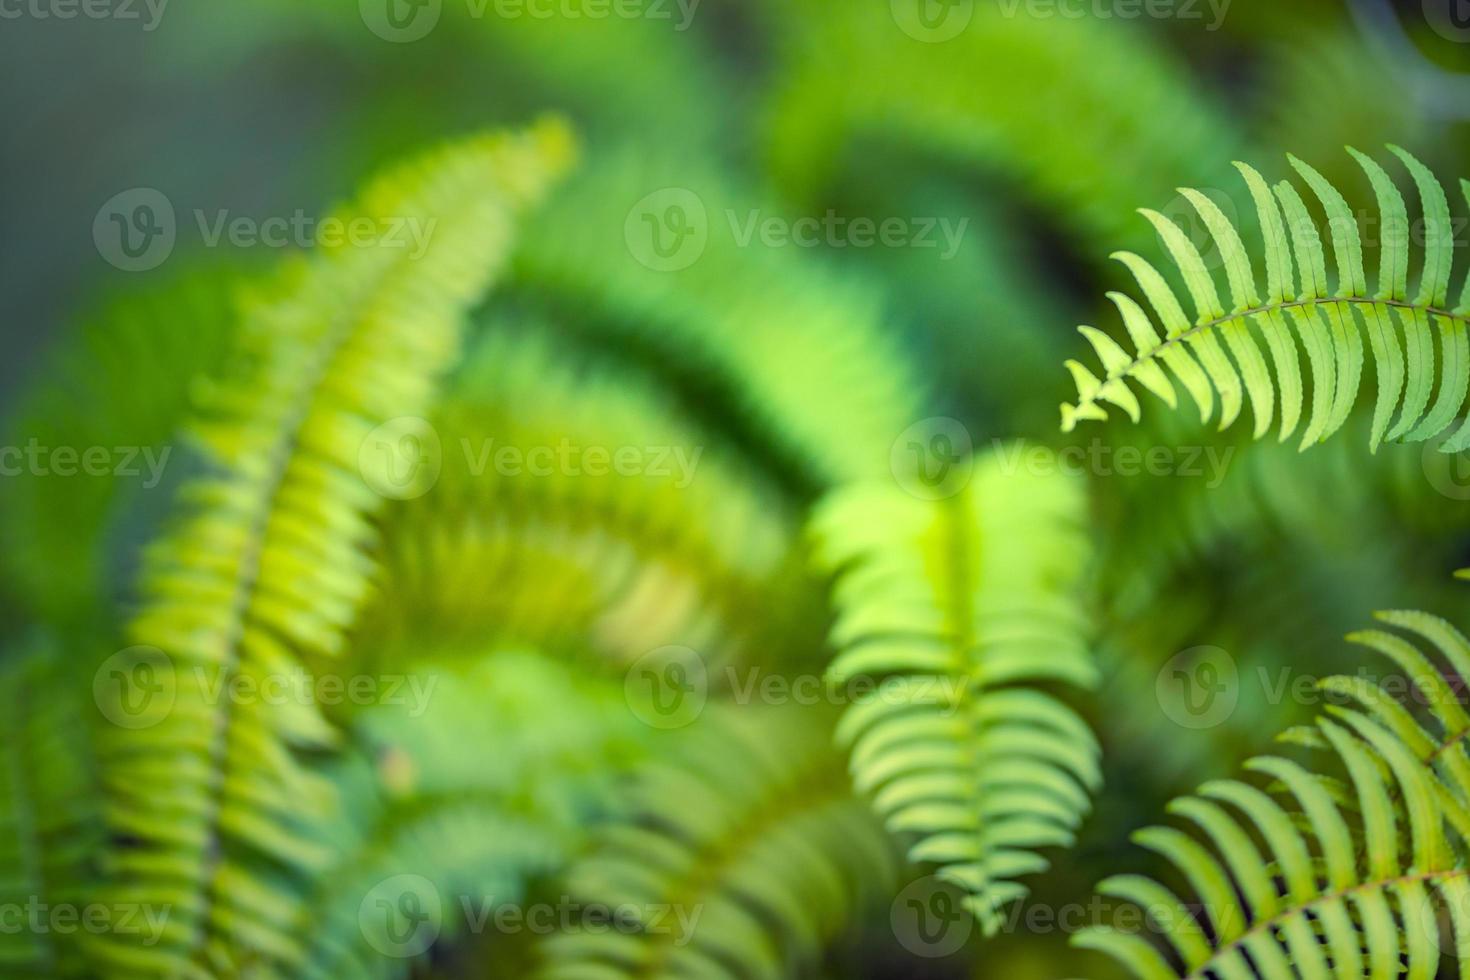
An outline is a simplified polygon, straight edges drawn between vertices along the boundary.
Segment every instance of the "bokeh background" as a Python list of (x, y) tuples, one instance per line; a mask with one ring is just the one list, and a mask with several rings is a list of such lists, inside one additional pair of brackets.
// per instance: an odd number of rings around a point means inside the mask
[[(1194, 185), (1239, 208), (1248, 199), (1229, 162), (1241, 158), (1280, 179), (1288, 151), (1316, 165), (1367, 212), (1370, 189), (1341, 147), (1406, 146), (1445, 179), (1464, 173), (1470, 108), (1470, 7), (1460, 1), (1230, 0), (1166, 3), (969, 0), (678, 0), (638, 5), (638, 16), (589, 16), (572, 0), (520, 5), (431, 0), (394, 26), (379, 0), (138, 4), (97, 18), (28, 0), (0, 18), (0, 344), (0, 407), (16, 440), (49, 404), (87, 401), (88, 371), (58, 371), (69, 338), (112, 303), (195, 274), (253, 274), (278, 262), (283, 248), (207, 242), (195, 215), (250, 219), (322, 214), (386, 163), (445, 138), (554, 111), (568, 116), (583, 142), (582, 174), (628, 173), (622, 181), (574, 177), (563, 203), (532, 219), (532, 237), (621, 236), (642, 195), (685, 188), (707, 205), (712, 238), (729, 217), (904, 219), (909, 238), (896, 246), (854, 247), (840, 235), (806, 247), (756, 242), (738, 264), (848, 282), (902, 350), (927, 415), (960, 419), (976, 446), (1022, 437), (1054, 445), (1165, 444), (1199, 449), (1201, 476), (1130, 477), (1091, 463), (1103, 690), (1087, 715), (1102, 734), (1107, 788), (1077, 847), (1036, 883), (1036, 902), (1054, 909), (1082, 900), (1104, 874), (1147, 865), (1125, 841), (1173, 796), (1234, 767), (1317, 706), (1269, 693), (1282, 678), (1316, 677), (1356, 663), (1339, 638), (1383, 607), (1459, 608), (1449, 572), (1470, 562), (1470, 469), (1408, 445), (1366, 455), (1362, 427), (1311, 453), (1207, 430), (1162, 408), (1139, 430), (1124, 421), (1056, 436), (1057, 404), (1072, 394), (1061, 361), (1084, 350), (1073, 326), (1093, 322), (1119, 333), (1102, 295), (1126, 281), (1107, 255), (1122, 247), (1157, 256), (1159, 246), (1133, 209), (1148, 206), (1187, 221), (1175, 188)], [(877, 927), (828, 964), (834, 976), (1057, 977), (1107, 968), (1067, 949), (1064, 928), (1026, 928), (937, 960), (914, 955)], [(176, 244), (142, 272), (119, 268), (95, 230), (100, 208), (139, 187), (160, 191), (176, 213)], [(1198, 725), (1174, 711), (1164, 690), (1173, 663), (1194, 667), (1201, 650), (1223, 652), (1238, 676), (1231, 710)], [(806, 504), (817, 494), (824, 460), (768, 460), (749, 448), (758, 426), (729, 423), (736, 461), (755, 459), (774, 495)], [(55, 598), (66, 588), (15, 575), (1, 606), (17, 632), (59, 629), (84, 616)], [(42, 563), (61, 545), (31, 535), (36, 509), (9, 491), (6, 542), (15, 563)], [(160, 518), (145, 506), (107, 516), (108, 540), (123, 552), (150, 536)], [(751, 329), (751, 357), (775, 366), (791, 355), (777, 331)], [(915, 247), (919, 225), (958, 230), (953, 246)], [(678, 392), (695, 417), (718, 416), (686, 378)], [(758, 271), (730, 288), (760, 293)], [(578, 316), (580, 298), (567, 296), (561, 313)], [(809, 657), (821, 664), (819, 628)]]

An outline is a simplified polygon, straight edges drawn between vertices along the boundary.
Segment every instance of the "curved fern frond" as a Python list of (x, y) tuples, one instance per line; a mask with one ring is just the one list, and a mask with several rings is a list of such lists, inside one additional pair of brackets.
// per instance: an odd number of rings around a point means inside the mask
[[(258, 686), (338, 654), (366, 592), (376, 534), (370, 520), (381, 508), (374, 458), (358, 451), (376, 425), (428, 411), (436, 379), (455, 358), (463, 314), (488, 286), (505, 256), (516, 214), (540, 197), (569, 154), (569, 135), (561, 124), (549, 121), (526, 134), (482, 136), (453, 145), (377, 178), (340, 218), (374, 228), (374, 243), (326, 249), (293, 262), (246, 307), (233, 374), (209, 391), (195, 430), (214, 471), (184, 487), (187, 516), (152, 548), (141, 589), (141, 608), (126, 632), (131, 644), (114, 663), (119, 681), (103, 713), (122, 722), (101, 735), (111, 840), (107, 861), (113, 901), (172, 909), (166, 933), (150, 946), (116, 935), (99, 947), (99, 961), (115, 976), (204, 977), (241, 961), (293, 962), (304, 939), (291, 931), (288, 882), (315, 874), (331, 851), (317, 835), (332, 806), (332, 786), (304, 767), (297, 752), (323, 750), (340, 742), (313, 699), (278, 704), (234, 695), (237, 679)], [(412, 220), (429, 229), (424, 254), (410, 252), (401, 230)], [(154, 698), (140, 717), (138, 697)]]
[[(1329, 288), (1323, 237), (1296, 188), (1285, 180), (1272, 187), (1250, 165), (1236, 163), (1250, 190), (1264, 244), (1265, 282), (1258, 280), (1239, 230), (1214, 201), (1199, 191), (1181, 188), (1212, 240), (1225, 268), (1228, 300), (1222, 300), (1217, 279), (1184, 228), (1155, 211), (1141, 211), (1158, 232), (1193, 302), (1193, 319), (1158, 269), (1131, 251), (1114, 254), (1137, 280), (1157, 316), (1157, 324), (1132, 297), (1114, 291), (1108, 296), (1119, 309), (1136, 352), (1131, 355), (1107, 334), (1087, 325), (1079, 328), (1100, 356), (1104, 371), (1101, 378), (1075, 360), (1066, 363), (1078, 386), (1078, 403), (1062, 406), (1062, 427), (1069, 431), (1080, 421), (1106, 419), (1106, 401), (1138, 420), (1141, 410), (1131, 384), (1140, 385), (1174, 407), (1178, 397), (1165, 367), (1197, 403), (1203, 421), (1211, 418), (1218, 393), (1220, 429), (1234, 423), (1247, 399), (1254, 415), (1254, 437), (1264, 436), (1278, 411), (1284, 440), (1303, 422), (1302, 449), (1322, 441), (1343, 426), (1357, 397), (1364, 359), (1361, 329), (1366, 331), (1377, 370), (1377, 394), (1369, 442), (1374, 450), (1383, 439), (1423, 441), (1444, 433), (1457, 418), (1470, 383), (1470, 288), (1451, 307), (1449, 297), (1454, 238), (1448, 202), (1440, 184), (1418, 160), (1399, 147), (1389, 147), (1411, 173), (1423, 210), (1424, 248), (1414, 259), (1420, 268), (1417, 292), (1409, 294), (1410, 224), (1404, 199), (1382, 167), (1357, 151), (1349, 151), (1367, 176), (1378, 203), (1380, 272), (1373, 291), (1364, 268), (1362, 235), (1343, 195), (1310, 166), (1295, 157), (1288, 158), (1322, 206), (1336, 263), (1337, 281)], [(1439, 446), (1446, 453), (1470, 447), (1469, 425)], [(1297, 343), (1305, 348), (1309, 370), (1301, 371)], [(1252, 327), (1259, 331), (1271, 358), (1269, 367)], [(1311, 380), (1311, 401), (1306, 400), (1304, 376)]]
[(823, 948), (854, 914), (892, 891), (897, 858), (865, 806), (850, 794), (830, 742), (829, 715), (808, 708), (744, 709), (710, 704), (704, 717), (670, 746), (670, 754), (644, 769), (634, 787), (631, 814), (600, 834), (600, 845), (571, 868), (565, 880), (571, 896), (586, 907), (617, 910), (623, 917), (614, 929), (572, 927), (543, 943), (543, 965), (536, 975), (548, 980), (699, 977), (705, 980), (801, 975), (819, 961)]
[(622, 663), (658, 646), (675, 643), (700, 650), (712, 663), (818, 648), (825, 596), (800, 555), (797, 504), (749, 467), (737, 447), (702, 426), (648, 376), (608, 365), (535, 318), (491, 312), (484, 333), (447, 391), (434, 420), (444, 451), (444, 469), (432, 492), (391, 508), (385, 516), (382, 597), (363, 618), (362, 635), (373, 645), (415, 650), (428, 630), (445, 644), (480, 649), (490, 636), (525, 642), (550, 651), (599, 654)]
[(1340, 774), (1329, 775), (1284, 756), (1259, 757), (1245, 766), (1266, 781), (1216, 780), (1170, 805), (1170, 811), (1203, 832), (1204, 840), (1173, 827), (1141, 830), (1134, 839), (1176, 867), (1191, 890), (1182, 896), (1140, 875), (1121, 875), (1099, 883), (1098, 893), (1144, 909), (1152, 939), (1112, 924), (1078, 933), (1075, 944), (1109, 953), (1141, 978), (1206, 977), (1393, 977), (1433, 978), (1444, 952), (1465, 963), (1470, 957), (1470, 765), (1470, 719), (1462, 694), (1470, 669), (1470, 641), (1442, 619), (1420, 612), (1386, 612), (1378, 617), (1398, 631), (1368, 630), (1349, 638), (1379, 653), (1410, 682), (1402, 692), (1363, 677), (1331, 677), (1320, 684), (1329, 708), (1312, 729), (1287, 732), (1283, 740), (1317, 748)]
[[(925, 394), (916, 365), (886, 322), (881, 295), (861, 281), (843, 277), (819, 260), (779, 250), (741, 231), (751, 212), (738, 206), (751, 199), (699, 161), (652, 158), (643, 147), (605, 155), (568, 183), (519, 243), (508, 294), (563, 328), (600, 345), (607, 358), (633, 361), (658, 376), (663, 385), (787, 487), (810, 497), (833, 483), (886, 473), (890, 443), (913, 419), (924, 417)], [(665, 270), (644, 263), (649, 243), (672, 248), (682, 267)]]
[(1001, 926), (1001, 908), (1028, 893), (1015, 879), (1048, 866), (1037, 849), (1069, 845), (1100, 779), (1097, 743), (1082, 718), (1047, 688), (1092, 688), (1097, 680), (1078, 589), (1088, 560), (1082, 484), (1065, 474), (1033, 475), (1024, 471), (1024, 444), (976, 458), (967, 484), (955, 496), (931, 502), (890, 484), (861, 485), (839, 491), (821, 506), (814, 522), (820, 561), (840, 574), (834, 592), (839, 615), (831, 639), (840, 652), (828, 672), (833, 683), (850, 685), (858, 677), (880, 682), (875, 693), (847, 709), (837, 733), (852, 748), (851, 769), (858, 790), (873, 794), (873, 803), (893, 833), (918, 835), (909, 858), (939, 865), (939, 875), (967, 892), (966, 904), (990, 935)]
[[(96, 877), (95, 855), (102, 838), (101, 816), (96, 803), (96, 779), (85, 698), (88, 692), (75, 671), (68, 671), (52, 650), (43, 647), (7, 657), (0, 667), (0, 846), (0, 906), (7, 910), (6, 927), (0, 931), (0, 974), (20, 979), (88, 976), (78, 933), (49, 927), (51, 909), (64, 909), (78, 916), (88, 913), (90, 889)], [(134, 924), (143, 935), (167, 910), (143, 909)], [(106, 926), (117, 929), (124, 924), (110, 914)], [(124, 910), (110, 908), (103, 911), (121, 915)]]

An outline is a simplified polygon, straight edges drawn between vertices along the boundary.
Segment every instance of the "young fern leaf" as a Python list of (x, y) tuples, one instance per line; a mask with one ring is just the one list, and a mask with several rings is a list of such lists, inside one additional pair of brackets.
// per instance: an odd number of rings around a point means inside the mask
[[(1399, 631), (1368, 630), (1348, 638), (1383, 655), (1411, 681), (1406, 698), (1363, 677), (1332, 677), (1320, 684), (1331, 705), (1313, 729), (1289, 732), (1281, 738), (1317, 748), (1346, 778), (1324, 775), (1279, 755), (1256, 758), (1245, 767), (1266, 778), (1259, 786), (1238, 780), (1216, 780), (1170, 805), (1170, 812), (1195, 825), (1209, 845), (1176, 828), (1146, 828), (1133, 839), (1177, 867), (1194, 895), (1180, 895), (1140, 875), (1121, 875), (1099, 883), (1099, 894), (1143, 908), (1154, 940), (1115, 925), (1090, 928), (1076, 935), (1074, 944), (1111, 954), (1139, 978), (1214, 977), (1317, 977), (1356, 978), (1406, 976), (1432, 980), (1444, 954), (1470, 965), (1470, 754), (1466, 744), (1470, 721), (1461, 693), (1470, 674), (1470, 642), (1446, 622), (1422, 612), (1385, 612), (1378, 617)], [(1441, 661), (1437, 663), (1410, 639), (1427, 642)]]
[[(1465, 328), (1470, 319), (1470, 278), (1452, 308), (1448, 298), (1454, 243), (1449, 207), (1442, 186), (1420, 162), (1399, 147), (1389, 147), (1407, 168), (1418, 191), (1425, 229), (1423, 250), (1410, 250), (1409, 218), (1403, 197), (1380, 165), (1354, 150), (1348, 150), (1371, 183), (1381, 220), (1380, 267), (1375, 290), (1368, 285), (1360, 233), (1343, 195), (1313, 168), (1292, 156), (1290, 162), (1325, 211), (1337, 282), (1329, 288), (1323, 240), (1297, 189), (1285, 180), (1273, 188), (1249, 165), (1236, 163), (1249, 188), (1264, 244), (1265, 283), (1259, 281), (1237, 228), (1208, 197), (1194, 190), (1180, 189), (1199, 215), (1224, 264), (1228, 302), (1222, 301), (1215, 275), (1182, 228), (1153, 210), (1142, 212), (1160, 234), (1173, 266), (1184, 280), (1194, 311), (1193, 319), (1157, 268), (1130, 252), (1115, 255), (1133, 274), (1157, 316), (1157, 325), (1134, 299), (1117, 292), (1108, 295), (1120, 312), (1136, 353), (1091, 326), (1080, 327), (1102, 361), (1102, 378), (1076, 360), (1065, 362), (1078, 387), (1078, 403), (1062, 406), (1062, 428), (1069, 432), (1079, 421), (1106, 419), (1108, 402), (1137, 420), (1141, 414), (1133, 383), (1176, 405), (1171, 373), (1197, 403), (1202, 420), (1209, 421), (1218, 392), (1221, 430), (1233, 423), (1247, 399), (1253, 412), (1255, 438), (1265, 435), (1279, 409), (1281, 440), (1289, 438), (1303, 421), (1302, 449), (1325, 440), (1343, 426), (1358, 395), (1363, 363), (1363, 329), (1376, 366), (1377, 392), (1369, 443), (1374, 450), (1384, 440), (1426, 441), (1447, 431), (1461, 410), (1470, 380), (1470, 349)], [(1470, 448), (1469, 424), (1438, 447), (1445, 453)], [(1305, 349), (1312, 394), (1308, 406), (1296, 343)], [(1410, 258), (1420, 267), (1417, 289), (1411, 296), (1408, 285)], [(1252, 326), (1264, 340), (1270, 356), (1269, 368)]]
[[(108, 718), (125, 720), (100, 734), (112, 846), (106, 856), (113, 902), (171, 910), (166, 931), (151, 945), (118, 933), (99, 945), (98, 961), (110, 976), (215, 976), (239, 963), (291, 963), (301, 956), (303, 938), (292, 931), (291, 883), (314, 876), (330, 852), (319, 833), (334, 805), (330, 784), (305, 767), (297, 751), (327, 749), (340, 741), (312, 699), (232, 698), (237, 680), (257, 692), (339, 654), (368, 587), (380, 495), (373, 492), (372, 454), (358, 453), (371, 429), (393, 418), (427, 412), (436, 379), (457, 354), (461, 321), (504, 261), (516, 214), (540, 197), (571, 151), (568, 132), (554, 120), (523, 134), (491, 134), (454, 144), (375, 179), (342, 218), (376, 229), (374, 244), (325, 249), (293, 262), (245, 308), (234, 374), (210, 390), (195, 431), (212, 471), (183, 489), (188, 514), (151, 549), (127, 648), (113, 662), (119, 681), (103, 709)], [(407, 220), (429, 229), (426, 252), (415, 254), (401, 234)]]
[(1037, 849), (1068, 845), (1100, 782), (1097, 743), (1082, 718), (1046, 687), (1091, 688), (1097, 681), (1077, 592), (1089, 551), (1082, 527), (1084, 504), (1081, 483), (1061, 473), (1039, 477), (1016, 471), (1024, 445), (976, 459), (968, 484), (948, 499), (922, 500), (891, 484), (861, 485), (839, 491), (821, 507), (814, 523), (822, 562), (839, 573), (835, 599), (839, 612), (831, 642), (840, 651), (828, 674), (839, 685), (870, 677), (881, 681), (876, 694), (855, 700), (838, 725), (839, 738), (851, 747), (851, 775), (895, 834), (919, 836), (908, 856), (940, 867), (938, 874), (968, 892), (966, 904), (989, 935), (1001, 928), (1003, 907), (1028, 892), (1015, 878), (1047, 867)]
[(605, 829), (596, 848), (567, 872), (568, 893), (584, 907), (616, 910), (620, 920), (613, 928), (573, 926), (543, 943), (541, 980), (700, 978), (706, 980), (807, 975), (820, 961), (824, 947), (857, 914), (892, 892), (898, 860), (867, 808), (850, 794), (831, 743), (830, 716), (799, 707), (742, 709), (715, 703), (659, 760), (646, 766), (635, 785), (630, 816)]

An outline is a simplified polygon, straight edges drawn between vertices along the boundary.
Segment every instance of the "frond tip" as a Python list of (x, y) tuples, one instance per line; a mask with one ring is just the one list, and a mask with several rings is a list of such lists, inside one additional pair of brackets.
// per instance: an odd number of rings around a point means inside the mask
[(1134, 840), (1174, 864), (1194, 895), (1181, 896), (1137, 874), (1112, 877), (1098, 884), (1098, 893), (1144, 910), (1146, 926), (1097, 926), (1077, 934), (1074, 944), (1108, 953), (1141, 978), (1207, 977), (1391, 977), (1435, 977), (1443, 952), (1470, 962), (1470, 755), (1465, 744), (1470, 718), (1458, 692), (1470, 674), (1470, 642), (1446, 622), (1422, 612), (1380, 613), (1380, 620), (1435, 647), (1447, 670), (1399, 633), (1370, 629), (1349, 638), (1384, 655), (1408, 680), (1402, 700), (1393, 696), (1393, 686), (1358, 677), (1331, 677), (1320, 684), (1329, 706), (1314, 728), (1292, 731), (1282, 739), (1313, 747), (1338, 773), (1328, 776), (1286, 757), (1262, 756), (1245, 764), (1267, 781), (1216, 780), (1170, 805), (1169, 811), (1201, 830), (1203, 840), (1176, 828), (1156, 827), (1140, 831)]
[[(1366, 331), (1376, 368), (1378, 390), (1369, 441), (1374, 450), (1384, 440), (1424, 441), (1444, 433), (1457, 418), (1470, 385), (1470, 279), (1451, 308), (1448, 294), (1455, 241), (1446, 193), (1428, 169), (1405, 150), (1389, 146), (1413, 177), (1423, 212), (1422, 245), (1410, 248), (1410, 223), (1403, 196), (1380, 165), (1357, 151), (1348, 149), (1369, 180), (1378, 205), (1380, 270), (1372, 293), (1364, 267), (1362, 235), (1343, 195), (1313, 168), (1295, 157), (1288, 158), (1323, 210), (1335, 260), (1336, 283), (1329, 289), (1323, 235), (1296, 188), (1285, 180), (1272, 187), (1249, 165), (1237, 163), (1255, 205), (1266, 281), (1259, 280), (1236, 224), (1206, 194), (1187, 188), (1179, 190), (1203, 225), (1209, 253), (1224, 270), (1228, 310), (1215, 274), (1185, 228), (1156, 211), (1141, 211), (1158, 233), (1190, 297), (1194, 318), (1156, 267), (1129, 251), (1113, 255), (1133, 273), (1159, 324), (1131, 296), (1111, 292), (1136, 353), (1094, 327), (1079, 328), (1102, 360), (1102, 377), (1075, 360), (1066, 362), (1079, 391), (1076, 405), (1062, 405), (1062, 428), (1069, 432), (1079, 421), (1106, 419), (1108, 402), (1138, 421), (1141, 410), (1131, 382), (1176, 405), (1172, 376), (1182, 384), (1208, 422), (1218, 393), (1220, 429), (1230, 426), (1247, 400), (1254, 414), (1254, 436), (1263, 437), (1279, 409), (1283, 441), (1305, 420), (1302, 449), (1322, 441), (1342, 427), (1357, 398), (1364, 363), (1362, 331)], [(1470, 424), (1439, 447), (1445, 453), (1470, 448)], [(1411, 253), (1421, 268), (1415, 295), (1407, 290)], [(1307, 353), (1307, 371), (1300, 368), (1298, 341)], [(1304, 391), (1304, 375), (1310, 378), (1310, 404)], [(1270, 363), (1258, 344), (1264, 339)], [(1461, 184), (1470, 201), (1470, 184)]]
[(1025, 454), (1020, 450), (977, 459), (969, 484), (956, 496), (936, 501), (919, 499), (892, 485), (850, 487), (825, 504), (816, 525), (826, 566), (839, 571), (833, 644), (840, 652), (828, 674), (836, 684), (876, 681), (871, 697), (854, 696), (838, 727), (838, 738), (852, 748), (851, 768), (857, 789), (867, 792), (892, 833), (917, 837), (910, 858), (939, 866), (938, 876), (968, 893), (965, 903), (989, 936), (1000, 929), (1002, 908), (1028, 893), (1016, 878), (1046, 869), (1040, 848), (1068, 845), (1100, 781), (1097, 742), (1079, 715), (1049, 688), (1093, 686), (1095, 675), (1078, 594), (1088, 550), (1081, 528), (1083, 505), (1080, 485), (1067, 474), (1013, 472), (1010, 465)]

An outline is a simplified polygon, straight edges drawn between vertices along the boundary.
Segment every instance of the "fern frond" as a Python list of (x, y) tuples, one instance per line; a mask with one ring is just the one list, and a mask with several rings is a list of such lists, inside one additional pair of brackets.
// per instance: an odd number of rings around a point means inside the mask
[[(7, 912), (6, 927), (0, 931), (0, 973), (18, 979), (87, 976), (82, 948), (75, 930), (56, 929), (52, 911), (60, 910), (78, 920), (89, 912), (89, 890), (95, 878), (94, 856), (102, 837), (101, 815), (96, 804), (96, 780), (85, 699), (90, 692), (49, 648), (41, 647), (8, 657), (0, 667), (0, 846), (0, 904)], [(135, 926), (146, 933), (147, 915), (121, 923), (122, 909), (106, 908), (108, 927)]]
[[(339, 741), (313, 701), (278, 704), (231, 696), (236, 678), (255, 684), (337, 655), (367, 589), (374, 516), (384, 500), (373, 491), (376, 461), (358, 451), (373, 428), (393, 418), (426, 413), (437, 377), (455, 358), (463, 315), (489, 284), (506, 254), (516, 214), (540, 197), (569, 154), (569, 136), (560, 123), (547, 123), (523, 135), (490, 135), (458, 143), (377, 178), (340, 218), (369, 222), (379, 235), (373, 244), (328, 249), (290, 264), (246, 309), (234, 374), (210, 391), (195, 430), (214, 471), (185, 487), (188, 515), (153, 548), (118, 673), (167, 688), (144, 723), (108, 730), (102, 740), (112, 845), (107, 857), (114, 901), (171, 908), (168, 931), (149, 947), (116, 936), (99, 948), (99, 960), (114, 975), (202, 976), (244, 959), (288, 963), (300, 957), (303, 937), (292, 934), (288, 881), (317, 873), (330, 850), (316, 836), (332, 805), (331, 786), (304, 768), (297, 752), (329, 748)], [(433, 222), (424, 254), (415, 256), (393, 232), (407, 221)], [(138, 693), (119, 683), (110, 707), (124, 717)]]
[(829, 715), (808, 708), (744, 709), (712, 704), (695, 726), (680, 733), (667, 756), (645, 768), (635, 784), (630, 818), (609, 826), (592, 852), (573, 866), (565, 878), (571, 897), (587, 907), (615, 910), (628, 916), (614, 929), (574, 927), (545, 941), (540, 976), (546, 980), (698, 977), (707, 979), (798, 975), (818, 962), (823, 948), (855, 913), (892, 891), (898, 861), (864, 804), (850, 796), (830, 741)]
[[(906, 35), (889, 4), (778, 3), (788, 61), (769, 112), (767, 147), (776, 176), (799, 201), (815, 202), (846, 156), (861, 157), (869, 142), (881, 145), (900, 141), (938, 157), (1021, 184), (1065, 222), (1095, 241), (1116, 242), (1141, 192), (1164, 193), (1182, 178), (1215, 185), (1222, 155), (1243, 142), (1228, 116), (1203, 93), (1164, 46), (1145, 36), (1093, 18), (1040, 17), (992, 3), (954, 4), (938, 19), (953, 26), (938, 43)], [(1101, 93), (1127, 91), (1127, 98), (1104, 97)], [(791, 26), (793, 6), (803, 15)]]
[[(412, 677), (426, 686), (424, 703), (372, 706), (353, 719), (353, 741), (365, 758), (349, 757), (333, 776), (344, 804), (333, 832), (335, 859), (298, 905), (297, 933), (311, 938), (300, 977), (395, 977), (402, 966), (486, 927), (499, 907), (521, 901), (531, 880), (553, 873), (583, 844), (590, 825), (615, 807), (615, 778), (642, 758), (648, 732), (627, 710), (621, 685), (582, 677), (576, 669), (535, 653), (504, 649), (452, 668), (429, 657), (412, 666)], [(418, 925), (396, 918), (407, 911), (431, 915)]]
[[(798, 505), (745, 461), (738, 448), (703, 426), (650, 377), (606, 362), (562, 337), (536, 317), (491, 312), (483, 334), (448, 390), (433, 422), (443, 445), (444, 469), (431, 494), (392, 507), (385, 516), (383, 580), (361, 632), (368, 644), (413, 651), (427, 634), (477, 651), (490, 636), (566, 653), (594, 652), (623, 663), (659, 645), (680, 644), (699, 650), (713, 664), (818, 647), (824, 595), (799, 554)], [(589, 466), (589, 451), (604, 454), (598, 467)]]
[(1068, 845), (1100, 781), (1097, 743), (1082, 718), (1047, 687), (1091, 688), (1097, 682), (1078, 593), (1088, 556), (1081, 483), (1064, 474), (1035, 475), (1024, 472), (1024, 444), (976, 458), (970, 480), (957, 495), (936, 501), (922, 500), (889, 483), (842, 489), (821, 506), (814, 523), (820, 561), (839, 575), (834, 598), (839, 612), (831, 641), (841, 651), (828, 672), (835, 684), (868, 677), (879, 682), (877, 692), (848, 708), (839, 726), (839, 738), (852, 747), (851, 773), (894, 833), (918, 835), (909, 858), (939, 865), (939, 875), (967, 892), (966, 904), (990, 935), (1000, 928), (1002, 907), (1028, 892), (1015, 878), (1047, 867), (1036, 849)]
[[(1166, 367), (1197, 403), (1203, 421), (1211, 417), (1218, 392), (1220, 429), (1234, 423), (1247, 399), (1254, 415), (1254, 436), (1264, 436), (1279, 410), (1283, 441), (1303, 422), (1302, 448), (1321, 442), (1343, 426), (1357, 397), (1364, 357), (1361, 329), (1366, 330), (1377, 370), (1378, 391), (1369, 442), (1374, 450), (1383, 439), (1427, 440), (1447, 431), (1460, 411), (1470, 380), (1470, 345), (1466, 334), (1470, 292), (1463, 289), (1453, 308), (1448, 298), (1455, 243), (1447, 198), (1432, 173), (1405, 151), (1391, 147), (1413, 176), (1423, 209), (1425, 246), (1415, 260), (1421, 270), (1415, 295), (1409, 294), (1410, 224), (1403, 198), (1380, 165), (1356, 151), (1349, 151), (1368, 177), (1379, 205), (1380, 265), (1376, 291), (1371, 291), (1363, 262), (1363, 238), (1342, 194), (1310, 166), (1292, 156), (1291, 163), (1323, 206), (1338, 276), (1329, 289), (1322, 237), (1295, 187), (1286, 180), (1271, 188), (1251, 166), (1236, 164), (1250, 189), (1264, 243), (1265, 283), (1258, 279), (1238, 229), (1213, 201), (1197, 190), (1182, 189), (1217, 247), (1226, 272), (1228, 305), (1221, 299), (1217, 279), (1182, 227), (1151, 209), (1142, 212), (1159, 234), (1193, 302), (1193, 319), (1158, 269), (1130, 251), (1113, 256), (1130, 269), (1158, 317), (1157, 325), (1134, 299), (1117, 292), (1108, 295), (1120, 311), (1136, 351), (1132, 356), (1111, 337), (1090, 326), (1080, 328), (1100, 357), (1105, 372), (1101, 378), (1075, 360), (1066, 362), (1078, 386), (1078, 404), (1062, 406), (1062, 428), (1069, 431), (1081, 420), (1107, 418), (1103, 402), (1113, 404), (1137, 420), (1141, 411), (1131, 383), (1146, 388), (1173, 406), (1178, 399)], [(1439, 446), (1446, 453), (1470, 447), (1470, 426)], [(1297, 343), (1306, 349), (1312, 398), (1307, 403)], [(1271, 356), (1269, 368), (1252, 327), (1259, 331)], [(1437, 371), (1435, 333), (1440, 339)]]
[[(666, 387), (788, 488), (809, 496), (836, 482), (885, 473), (892, 439), (925, 413), (926, 398), (918, 369), (885, 319), (881, 295), (797, 250), (766, 246), (757, 235), (743, 241), (740, 228), (752, 213), (765, 219), (763, 209), (739, 206), (752, 199), (700, 161), (654, 158), (643, 147), (607, 154), (572, 180), (525, 235), (514, 260), (510, 296), (604, 350), (608, 359), (630, 360), (658, 376)], [(673, 238), (666, 227), (653, 229), (663, 243), (687, 246), (688, 266), (666, 271), (643, 265), (632, 247), (651, 231), (643, 219), (656, 223), (672, 216), (681, 221)], [(672, 190), (674, 197), (639, 205), (658, 192)]]
[(1100, 882), (1098, 893), (1144, 909), (1154, 940), (1114, 926), (1093, 927), (1075, 936), (1075, 944), (1111, 954), (1139, 977), (1335, 977), (1436, 976), (1442, 951), (1464, 962), (1470, 904), (1470, 755), (1464, 742), (1470, 727), (1462, 692), (1470, 671), (1470, 641), (1445, 621), (1422, 612), (1386, 612), (1378, 617), (1397, 631), (1368, 630), (1349, 638), (1379, 653), (1412, 684), (1400, 698), (1390, 686), (1360, 677), (1330, 677), (1320, 685), (1330, 704), (1313, 729), (1288, 732), (1282, 740), (1313, 746), (1341, 773), (1341, 778), (1281, 756), (1259, 757), (1245, 765), (1267, 781), (1216, 780), (1170, 805), (1170, 811), (1203, 832), (1205, 841), (1172, 827), (1139, 831), (1135, 840), (1176, 867), (1191, 890), (1182, 896), (1140, 875), (1123, 875)]

